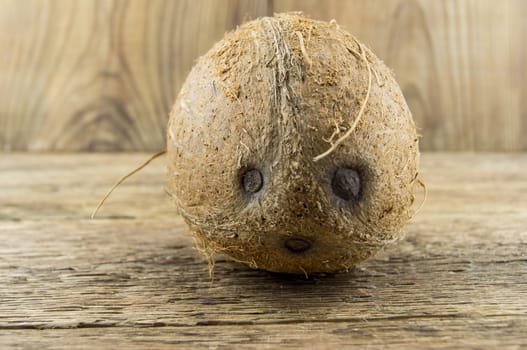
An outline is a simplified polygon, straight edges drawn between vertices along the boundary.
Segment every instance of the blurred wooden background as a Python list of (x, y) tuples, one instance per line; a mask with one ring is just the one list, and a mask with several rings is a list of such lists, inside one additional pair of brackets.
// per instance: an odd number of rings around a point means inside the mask
[(455, 0), (438, 1), (398, 0), (332, 0), (326, 1), (302, 0), (5, 0), (0, 1), (0, 151), (152, 151), (164, 148), (164, 131), (168, 113), (181, 85), (194, 61), (228, 30), (248, 19), (284, 11), (300, 10), (317, 19), (329, 20), (333, 18), (373, 49), (395, 72), (423, 135), (422, 150), (527, 151), (527, 32), (527, 1)]

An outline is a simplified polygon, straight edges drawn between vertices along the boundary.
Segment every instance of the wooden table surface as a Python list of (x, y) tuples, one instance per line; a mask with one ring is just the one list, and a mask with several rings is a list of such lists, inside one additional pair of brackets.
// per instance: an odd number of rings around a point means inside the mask
[(177, 345), (183, 348), (339, 348), (352, 345), (375, 348), (416, 346), (427, 348), (527, 348), (527, 154), (449, 154), (423, 154), (421, 173), (430, 191), (425, 206), (406, 228), (406, 238), (348, 273), (310, 277), (280, 275), (250, 269), (221, 257), (217, 262), (214, 281), (210, 280), (206, 263), (198, 254), (183, 222), (176, 214), (164, 193), (164, 161), (160, 158), (117, 190), (95, 220), (88, 220), (90, 212), (113, 181), (146, 158), (146, 154), (0, 154), (0, 348), (171, 348)]

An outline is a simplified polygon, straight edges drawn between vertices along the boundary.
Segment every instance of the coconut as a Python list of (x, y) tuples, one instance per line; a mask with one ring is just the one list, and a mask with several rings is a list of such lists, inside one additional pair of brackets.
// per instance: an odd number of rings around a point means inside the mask
[(297, 13), (286, 13), (251, 21), (230, 32), (197, 61), (185, 82), (171, 112), (167, 130), (167, 191), (190, 228), (201, 251), (211, 259), (220, 252), (254, 268), (287, 273), (310, 273), (346, 270), (371, 256), (381, 248), (401, 236), (402, 228), (412, 215), (419, 154), (416, 130), (411, 114), (391, 71), (369, 49), (335, 23), (314, 20)]

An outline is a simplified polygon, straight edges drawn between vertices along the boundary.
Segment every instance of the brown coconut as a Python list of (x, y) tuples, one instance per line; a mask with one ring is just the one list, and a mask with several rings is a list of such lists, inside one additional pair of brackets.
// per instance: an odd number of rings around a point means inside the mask
[(216, 253), (223, 253), (254, 268), (287, 273), (309, 273), (345, 270), (371, 256), (387, 243), (400, 238), (402, 226), (410, 219), (419, 157), (416, 129), (410, 112), (392, 73), (372, 52), (334, 22), (315, 21), (296, 12), (262, 18), (246, 23), (229, 33), (196, 63), (183, 86), (171, 113), (167, 133), (167, 190), (192, 231), (201, 250), (210, 258)]

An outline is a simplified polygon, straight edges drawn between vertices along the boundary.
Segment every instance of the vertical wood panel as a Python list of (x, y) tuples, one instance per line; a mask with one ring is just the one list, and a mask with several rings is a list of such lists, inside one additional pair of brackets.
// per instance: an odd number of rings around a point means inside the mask
[(153, 150), (164, 148), (164, 131), (168, 113), (179, 88), (194, 60), (205, 51), (228, 30), (232, 29), (245, 18), (261, 16), (267, 14), (267, 0), (233, 0), (226, 1), (202, 0), (172, 1), (168, 0), (0, 0), (0, 46), (3, 52), (0, 56), (0, 143), (4, 150)]
[(97, 150), (156, 150), (163, 147), (165, 124), (170, 107), (193, 62), (227, 31), (246, 19), (286, 11), (302, 11), (314, 18), (327, 20), (334, 19), (367, 44), (394, 70), (423, 136), (421, 143), (423, 150), (527, 150), (527, 85), (527, 23), (527, 1), (455, 0), (436, 1), (424, 0), (255, 0), (0, 0), (0, 139), (0, 150), (65, 150), (74, 151)]

